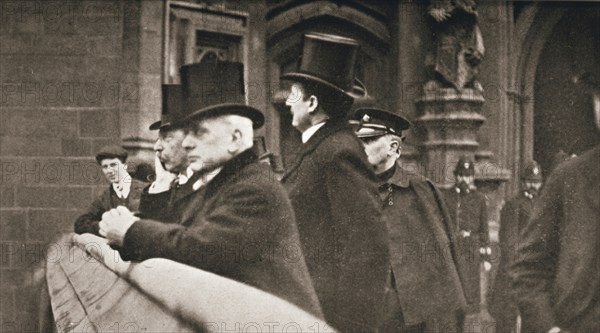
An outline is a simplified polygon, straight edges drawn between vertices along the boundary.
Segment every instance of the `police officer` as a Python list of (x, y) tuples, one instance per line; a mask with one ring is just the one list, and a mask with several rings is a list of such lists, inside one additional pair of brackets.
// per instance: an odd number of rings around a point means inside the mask
[[(456, 264), (455, 239), (450, 231), (450, 218), (440, 192), (429, 180), (415, 173), (403, 169), (398, 161), (401, 151), (401, 143), (404, 137), (403, 132), (411, 126), (410, 122), (402, 116), (377, 108), (367, 107), (357, 109), (354, 117), (358, 124), (357, 135), (363, 143), (368, 159), (378, 176), (378, 188), (383, 207), (383, 213), (388, 226), (390, 241), (391, 264), (389, 268), (389, 282), (384, 313), (384, 321), (379, 330), (383, 332), (408, 332), (443, 331), (456, 325), (456, 314), (464, 311), (466, 304)], [(431, 326), (436, 322), (444, 327), (437, 329)]]
[(444, 197), (452, 219), (452, 228), (458, 239), (459, 253), (458, 264), (468, 305), (467, 313), (479, 313), (481, 298), (480, 283), (480, 262), (484, 261), (487, 271), (491, 266), (487, 259), (491, 252), (489, 241), (486, 205), (486, 198), (477, 191), (474, 184), (475, 170), (474, 161), (465, 157), (461, 157), (456, 166), (454, 172), (456, 182), (452, 188), (444, 191)]
[(516, 305), (511, 296), (511, 283), (507, 269), (511, 263), (515, 260), (515, 251), (520, 239), (519, 235), (526, 224), (531, 214), (535, 200), (542, 185), (543, 179), (541, 169), (538, 163), (534, 161), (527, 165), (522, 175), (522, 191), (516, 196), (506, 203), (501, 212), (501, 217), (499, 234), (500, 256), (500, 261), (493, 285), (488, 296), (489, 301), (489, 305), (488, 309), (496, 321), (496, 332), (501, 333), (505, 333), (513, 332), (516, 328), (517, 310)]

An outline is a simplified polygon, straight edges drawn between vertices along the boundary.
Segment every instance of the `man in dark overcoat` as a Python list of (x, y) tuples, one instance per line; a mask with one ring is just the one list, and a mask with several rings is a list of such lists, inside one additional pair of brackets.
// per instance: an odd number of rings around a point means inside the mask
[(402, 116), (375, 107), (367, 107), (356, 110), (354, 118), (359, 124), (356, 133), (363, 143), (368, 158), (379, 178), (379, 192), (390, 235), (390, 245), (391, 265), (389, 269), (390, 281), (385, 312), (386, 318), (379, 331), (386, 332), (408, 332), (445, 331), (457, 325), (457, 315), (465, 310), (466, 304), (456, 264), (457, 254), (454, 234), (450, 231), (451, 221), (440, 192), (430, 181), (414, 172), (404, 170), (398, 161), (401, 151), (400, 145), (404, 138), (402, 131), (409, 129), (412, 124)]
[(497, 333), (507, 333), (516, 332), (517, 324), (517, 308), (512, 296), (512, 286), (508, 272), (508, 268), (515, 259), (516, 249), (520, 241), (519, 236), (530, 217), (534, 202), (542, 185), (542, 174), (540, 166), (537, 162), (533, 161), (524, 170), (522, 176), (522, 191), (516, 196), (507, 202), (502, 209), (501, 216), (499, 234), (500, 258), (498, 268), (492, 286), (488, 295), (488, 310), (495, 320)]
[(123, 148), (116, 145), (110, 145), (101, 148), (95, 157), (98, 164), (101, 168), (102, 172), (110, 184), (107, 189), (100, 194), (86, 209), (84, 213), (77, 218), (74, 224), (74, 231), (79, 234), (88, 233), (99, 235), (99, 229), (98, 225), (102, 217), (103, 213), (119, 206), (125, 206), (134, 211), (138, 211), (141, 193), (144, 188), (147, 184), (131, 177), (127, 170), (127, 162), (128, 152)]
[(531, 216), (522, 233), (515, 260), (508, 269), (513, 282), (513, 296), (517, 303), (522, 322), (522, 332), (532, 333), (583, 332), (600, 332), (600, 267), (599, 263), (600, 243), (600, 196), (598, 195), (600, 186), (600, 144), (585, 153), (560, 164), (549, 176), (534, 206)]
[(136, 218), (122, 206), (105, 214), (101, 223), (101, 234), (105, 234), (113, 246), (118, 247), (123, 258), (142, 260), (158, 257), (169, 259), (208, 271), (249, 285), (276, 295), (319, 317), (322, 315), (299, 245), (298, 233), (291, 204), (281, 184), (272, 177), (266, 165), (259, 163), (252, 150), (253, 130), (264, 124), (264, 115), (256, 109), (245, 105), (242, 63), (205, 61), (197, 64), (183, 66), (181, 70), (184, 112), (190, 114), (182, 120), (187, 123), (186, 136), (182, 143), (187, 152), (189, 167), (195, 172), (191, 179), (193, 192), (188, 203), (183, 207), (176, 224)]
[(294, 163), (288, 167), (282, 181), (287, 189), (294, 208), (307, 265), (327, 322), (341, 332), (372, 332), (378, 328), (383, 308), (385, 289), (389, 271), (389, 250), (386, 224), (382, 218), (374, 171), (369, 164), (361, 143), (346, 120), (352, 103), (352, 97), (346, 92), (352, 89), (354, 77), (354, 66), (358, 45), (354, 40), (338, 36), (319, 34), (309, 34), (304, 37), (302, 61), (297, 72), (285, 74), (282, 78), (292, 83), (286, 104), (292, 113), (292, 125), (302, 133), (303, 144)]
[(491, 253), (489, 245), (489, 238), (486, 202), (484, 195), (477, 191), (474, 184), (475, 172), (474, 161), (462, 156), (455, 167), (454, 173), (456, 180), (455, 185), (451, 188), (443, 191), (444, 199), (449, 210), (452, 221), (452, 229), (458, 240), (459, 253), (458, 264), (468, 306), (467, 313), (478, 313), (480, 309), (481, 297), (481, 289), (480, 285), (481, 277), (480, 265), (483, 260), (487, 271), (491, 268), (488, 258)]

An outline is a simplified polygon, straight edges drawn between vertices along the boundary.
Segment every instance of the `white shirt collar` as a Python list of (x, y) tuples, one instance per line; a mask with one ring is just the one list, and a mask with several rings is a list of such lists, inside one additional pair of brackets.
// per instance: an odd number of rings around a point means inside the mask
[(131, 184), (132, 180), (131, 176), (125, 176), (121, 182), (119, 183), (113, 183), (112, 185), (113, 189), (116, 193), (119, 198), (123, 199), (127, 198), (130, 192)]
[(324, 125), (325, 125), (325, 122), (322, 122), (312, 126), (306, 130), (302, 133), (302, 142), (305, 143)]
[(181, 185), (182, 185), (186, 184), (189, 179), (190, 178), (191, 178), (193, 174), (193, 170), (192, 169), (188, 167), (185, 171), (185, 172), (180, 173), (177, 178), (178, 178), (178, 184)]
[(206, 173), (192, 185), (193, 190), (195, 191), (199, 189), (203, 186), (207, 184), (214, 178), (219, 174), (222, 169), (222, 167), (220, 167), (216, 169)]

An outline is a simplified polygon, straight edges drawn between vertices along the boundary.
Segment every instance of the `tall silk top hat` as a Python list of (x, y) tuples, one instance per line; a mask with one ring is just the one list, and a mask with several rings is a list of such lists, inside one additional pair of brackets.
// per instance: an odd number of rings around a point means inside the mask
[(199, 63), (181, 66), (180, 72), (182, 91), (182, 110), (185, 115), (180, 122), (210, 118), (225, 115), (238, 115), (248, 118), (252, 121), (254, 129), (260, 128), (264, 123), (264, 115), (257, 109), (246, 105), (245, 91), (243, 74), (244, 68), (242, 63), (223, 61), (206, 60)]
[(280, 79), (303, 83), (306, 82), (317, 85), (322, 89), (331, 94), (346, 101), (352, 102), (352, 98), (348, 93), (353, 89), (355, 72), (355, 64), (358, 52), (359, 45), (357, 41), (353, 39), (335, 35), (315, 33), (304, 34), (303, 45), (303, 51), (298, 71), (284, 74)]
[(168, 84), (162, 86), (162, 106), (161, 119), (158, 121), (150, 125), (149, 129), (154, 130), (172, 128), (175, 122), (182, 117), (181, 107), (182, 93), (180, 85)]

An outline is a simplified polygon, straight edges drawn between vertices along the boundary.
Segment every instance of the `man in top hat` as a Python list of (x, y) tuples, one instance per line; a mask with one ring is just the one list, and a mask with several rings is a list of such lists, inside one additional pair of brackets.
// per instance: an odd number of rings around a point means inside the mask
[(249, 285), (273, 294), (294, 304), (318, 317), (322, 315), (301, 251), (297, 245), (299, 240), (292, 207), (281, 184), (271, 177), (267, 166), (258, 162), (253, 150), (253, 131), (264, 124), (263, 113), (245, 104), (242, 63), (205, 61), (197, 64), (185, 65), (181, 69), (183, 96), (183, 111), (188, 115), (179, 121), (186, 124), (186, 135), (182, 143), (187, 153), (189, 167), (194, 173), (190, 178), (193, 192), (174, 223), (165, 223), (136, 217), (122, 206), (105, 214), (100, 225), (102, 234), (106, 234), (111, 243), (120, 249), (121, 258), (142, 260), (158, 257), (169, 259), (208, 271)]
[(529, 219), (534, 205), (534, 201), (537, 197), (543, 181), (541, 169), (538, 163), (533, 161), (525, 168), (521, 178), (522, 192), (507, 202), (502, 209), (499, 232), (500, 260), (494, 282), (490, 290), (488, 306), (489, 311), (495, 319), (496, 323), (496, 332), (501, 333), (509, 333), (516, 330), (517, 318), (517, 308), (512, 298), (511, 291), (512, 288), (510, 278), (508, 275), (508, 268), (515, 259), (516, 248), (520, 241), (520, 234), (527, 223)]
[(158, 130), (158, 137), (153, 148), (156, 153), (155, 165), (156, 175), (154, 182), (143, 191), (140, 202), (140, 217), (169, 222), (177, 222), (177, 214), (181, 211), (180, 207), (193, 191), (191, 183), (187, 182), (192, 172), (187, 167), (187, 155), (182, 143), (185, 137), (185, 128), (181, 125), (177, 124), (177, 120), (183, 117), (181, 101), (181, 85), (162, 85), (162, 96), (163, 102), (162, 106), (161, 119), (150, 125), (149, 130)]
[(465, 157), (461, 157), (456, 166), (454, 172), (456, 182), (452, 188), (443, 191), (445, 201), (452, 219), (452, 231), (456, 234), (459, 251), (458, 266), (463, 285), (468, 306), (467, 313), (478, 313), (480, 309), (481, 298), (480, 281), (480, 265), (483, 260), (486, 271), (491, 268), (488, 258), (491, 253), (489, 242), (486, 201), (485, 197), (477, 191), (474, 184), (475, 172), (474, 161)]
[(132, 178), (127, 171), (127, 160), (128, 154), (126, 150), (119, 146), (115, 145), (110, 145), (101, 148), (95, 157), (98, 164), (101, 168), (103, 174), (110, 184), (106, 190), (97, 198), (93, 201), (83, 214), (77, 218), (74, 224), (74, 231), (79, 234), (88, 233), (99, 235), (99, 223), (103, 213), (119, 206), (124, 206), (133, 211), (138, 211), (141, 193), (146, 184), (138, 180)]
[(389, 230), (391, 263), (389, 270), (389, 289), (386, 297), (385, 320), (380, 328), (380, 332), (409, 332), (444, 331), (457, 325), (456, 314), (464, 310), (466, 304), (455, 260), (457, 255), (454, 235), (451, 231), (451, 221), (440, 192), (429, 180), (415, 173), (403, 169), (398, 161), (401, 153), (401, 144), (404, 138), (403, 132), (411, 127), (411, 123), (402, 116), (374, 107), (364, 107), (355, 111), (354, 118), (359, 124), (356, 134), (363, 143), (368, 158), (378, 176), (379, 192)]
[(297, 72), (285, 74), (281, 78), (292, 83), (286, 105), (290, 107), (293, 119), (292, 124), (302, 135), (303, 145), (295, 162), (288, 167), (282, 181), (287, 189), (294, 209), (306, 262), (327, 322), (341, 332), (356, 331), (372, 331), (378, 329), (389, 270), (389, 253), (385, 221), (382, 220), (374, 173), (368, 161), (361, 143), (356, 137), (347, 120), (353, 98), (346, 92), (352, 89), (354, 77), (354, 66), (358, 45), (354, 40), (338, 36), (319, 34), (304, 35), (304, 46), (301, 64)]

